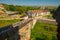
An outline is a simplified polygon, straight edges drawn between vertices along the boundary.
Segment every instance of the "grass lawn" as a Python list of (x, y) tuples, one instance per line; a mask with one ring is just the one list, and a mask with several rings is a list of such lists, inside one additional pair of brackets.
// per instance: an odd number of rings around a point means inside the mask
[(31, 31), (31, 40), (57, 40), (57, 38), (56, 33), (57, 35), (56, 29), (57, 29), (56, 25), (52, 24), (45, 23), (41, 22), (37, 22), (35, 25), (35, 26)]
[(16, 23), (17, 22), (21, 20), (19, 19), (16, 19), (12, 20), (0, 20), (0, 28), (10, 24)]

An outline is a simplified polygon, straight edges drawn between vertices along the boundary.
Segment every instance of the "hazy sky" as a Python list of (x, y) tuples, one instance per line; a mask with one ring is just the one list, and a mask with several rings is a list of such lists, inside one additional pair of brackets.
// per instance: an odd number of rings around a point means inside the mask
[(37, 6), (44, 5), (42, 6), (49, 5), (60, 5), (60, 0), (0, 0), (0, 3), (10, 4), (19, 5), (28, 5)]

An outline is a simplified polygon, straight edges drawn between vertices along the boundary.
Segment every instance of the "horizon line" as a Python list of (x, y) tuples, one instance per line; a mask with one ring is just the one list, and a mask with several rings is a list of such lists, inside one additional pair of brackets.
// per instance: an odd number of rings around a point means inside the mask
[(26, 5), (14, 4), (2, 3), (0, 3), (1, 4), (11, 5), (20, 6), (60, 6), (58, 5)]

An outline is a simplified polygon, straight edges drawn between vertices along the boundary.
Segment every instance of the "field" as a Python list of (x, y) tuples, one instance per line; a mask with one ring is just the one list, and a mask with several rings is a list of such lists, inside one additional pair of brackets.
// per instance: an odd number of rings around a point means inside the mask
[(57, 35), (56, 29), (57, 29), (56, 25), (52, 24), (45, 23), (41, 22), (37, 22), (34, 27), (31, 31), (31, 40), (57, 40), (57, 38), (56, 33)]
[(19, 19), (15, 19), (13, 20), (0, 20), (0, 28), (5, 26), (8, 25), (15, 23), (21, 20)]

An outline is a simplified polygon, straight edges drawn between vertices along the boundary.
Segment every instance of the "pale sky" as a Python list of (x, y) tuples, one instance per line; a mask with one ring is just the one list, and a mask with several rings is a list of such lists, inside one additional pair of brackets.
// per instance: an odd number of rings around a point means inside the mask
[(34, 6), (38, 6), (43, 5), (41, 6), (52, 5), (56, 5), (54, 6), (58, 5), (56, 6), (60, 5), (60, 0), (0, 0), (0, 3), (10, 4), (19, 5), (25, 5), (29, 6), (27, 5)]

